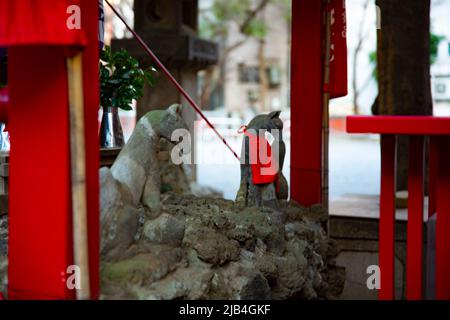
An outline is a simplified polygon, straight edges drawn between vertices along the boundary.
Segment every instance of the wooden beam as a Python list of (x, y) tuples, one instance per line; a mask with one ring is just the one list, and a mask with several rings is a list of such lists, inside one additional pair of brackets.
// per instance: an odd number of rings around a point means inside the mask
[(291, 198), (304, 206), (322, 203), (322, 182), (323, 166), (322, 151), (323, 89), (323, 40), (324, 26), (323, 5), (322, 1), (299, 0), (292, 2), (292, 36), (291, 59), (291, 147), (291, 168), (290, 172)]

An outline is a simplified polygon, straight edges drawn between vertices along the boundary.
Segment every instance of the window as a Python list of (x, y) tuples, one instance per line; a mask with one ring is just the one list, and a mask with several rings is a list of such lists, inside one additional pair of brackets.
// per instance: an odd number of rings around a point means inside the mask
[(242, 64), (240, 65), (239, 66), (239, 81), (245, 83), (260, 83), (259, 70), (257, 66), (253, 67), (245, 66)]
[[(258, 66), (245, 66), (244, 64), (240, 64), (238, 68), (239, 77), (239, 81), (243, 83), (256, 83), (256, 84), (260, 83), (260, 71)], [(271, 88), (278, 87), (281, 83), (281, 76), (280, 69), (276, 66), (270, 66), (266, 68), (267, 79)]]
[(447, 87), (446, 89), (446, 84), (442, 83), (437, 83), (435, 86), (436, 93), (441, 94), (445, 94), (447, 90), (446, 91)]

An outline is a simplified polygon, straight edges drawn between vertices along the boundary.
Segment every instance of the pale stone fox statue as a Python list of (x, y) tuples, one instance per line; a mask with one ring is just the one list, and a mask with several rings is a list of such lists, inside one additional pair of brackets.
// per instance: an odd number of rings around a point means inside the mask
[(112, 176), (123, 185), (132, 196), (133, 205), (137, 205), (142, 200), (143, 205), (154, 211), (159, 211), (160, 207), (160, 190), (161, 186), (158, 162), (159, 141), (161, 137), (171, 141), (171, 136), (174, 130), (179, 129), (188, 129), (181, 116), (181, 105), (173, 105), (166, 110), (157, 110), (149, 112), (140, 119), (128, 142), (123, 148), (111, 168)]
[(146, 209), (146, 213), (156, 217), (160, 210), (160, 201), (161, 179), (158, 164), (158, 155), (160, 138), (164, 138), (170, 141), (173, 132), (178, 129), (189, 130), (181, 116), (182, 106), (175, 104), (164, 110), (153, 110), (142, 117), (138, 122), (130, 138), (119, 154), (110, 170), (105, 167), (100, 169), (101, 198), (102, 248), (102, 252), (121, 251), (130, 245), (137, 230), (139, 222), (139, 210), (140, 202)]
[(244, 136), (242, 147), (241, 172), (241, 181), (239, 190), (236, 197), (236, 202), (248, 206), (265, 206), (273, 208), (278, 208), (278, 200), (288, 199), (288, 186), (287, 181), (282, 172), (286, 150), (282, 135), (283, 123), (279, 116), (282, 111), (273, 111), (273, 112), (256, 116), (250, 121), (246, 128), (247, 131), (252, 131), (260, 135), (264, 135), (266, 131), (271, 132), (272, 129), (279, 135), (273, 135), (274, 140), (272, 146), (278, 145), (278, 171), (275, 182), (264, 184), (253, 184), (252, 179), (253, 174), (250, 159), (249, 138)]

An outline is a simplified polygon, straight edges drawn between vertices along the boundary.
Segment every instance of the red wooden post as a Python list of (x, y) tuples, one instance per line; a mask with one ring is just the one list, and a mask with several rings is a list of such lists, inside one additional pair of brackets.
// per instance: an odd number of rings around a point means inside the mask
[(421, 298), (421, 289), (422, 267), (421, 263), (422, 251), (423, 191), (421, 181), (423, 182), (423, 136), (431, 135), (430, 154), (430, 215), (437, 210), (436, 233), (436, 299), (450, 299), (450, 151), (450, 117), (410, 116), (373, 116), (347, 117), (347, 132), (352, 133), (375, 133), (382, 134), (382, 175), (380, 205), (380, 249), (381, 287), (379, 299), (394, 299), (394, 248), (395, 204), (394, 200), (395, 188), (395, 139), (393, 135), (421, 135), (411, 139), (409, 195), (409, 204), (407, 258), (407, 298), (412, 299)]
[(439, 137), (438, 163), (439, 173), (437, 177), (437, 210), (436, 233), (436, 299), (450, 299), (450, 137), (446, 137)]
[[(9, 128), (13, 145), (10, 152), (9, 239), (8, 291), (10, 299), (71, 299), (75, 297), (74, 291), (66, 285), (68, 266), (73, 264), (70, 169), (70, 156), (67, 69), (67, 45), (80, 45), (79, 41), (67, 39), (53, 45), (54, 38), (40, 40), (24, 38), (28, 31), (37, 30), (24, 22), (34, 22), (26, 18), (28, 14), (38, 12), (44, 17), (49, 16), (42, 6), (34, 6), (32, 10), (11, 10), (9, 14), (20, 12), (22, 20), (7, 20), (6, 27), (11, 28), (12, 22), (25, 23), (26, 27), (18, 27), (22, 32), (0, 33), (4, 36), (20, 34), (9, 49), (9, 87), (10, 91)], [(99, 260), (98, 165), (99, 161), (97, 116), (99, 101), (98, 66), (98, 2), (90, 0), (81, 0), (82, 30), (87, 41), (83, 51), (83, 82), (85, 117), (88, 226), (91, 298), (99, 298)], [(62, 20), (50, 19), (55, 25), (52, 35), (57, 35), (66, 25), (64, 1), (56, 1), (52, 8), (62, 8)], [(27, 8), (25, 1), (21, 1), (23, 8)], [(9, 45), (10, 40), (0, 37)], [(44, 34), (40, 28), (36, 35)]]
[(436, 137), (430, 137), (429, 154), (429, 197), (428, 216), (429, 218), (436, 213), (436, 188), (437, 184), (436, 182), (438, 174), (438, 145)]
[(379, 238), (379, 263), (381, 274), (381, 287), (379, 291), (379, 299), (384, 300), (390, 300), (394, 299), (394, 261), (395, 207), (395, 198), (396, 150), (396, 135), (381, 135), (381, 182), (380, 205)]
[(409, 164), (408, 187), (408, 209), (407, 232), (407, 254), (406, 277), (406, 295), (408, 300), (417, 300), (422, 298), (422, 282), (423, 234), (423, 216), (424, 194), (424, 137), (420, 135), (409, 137)]
[(66, 58), (63, 47), (51, 46), (19, 46), (9, 48), (9, 84), (10, 90), (9, 129), (11, 133), (9, 215), (9, 243), (8, 290), (10, 299), (69, 299), (74, 297), (74, 293), (66, 285), (67, 267), (73, 264), (70, 195), (70, 151), (68, 135), (69, 125), (66, 65)]
[(297, 0), (292, 2), (292, 39), (291, 62), (291, 166), (290, 174), (291, 198), (306, 206), (321, 203), (322, 181), (322, 115), (323, 93), (323, 45), (322, 41), (324, 28), (323, 21), (323, 1)]
[(98, 299), (100, 294), (99, 285), (100, 226), (99, 211), (99, 180), (98, 176), (99, 160), (98, 110), (99, 104), (99, 80), (98, 76), (99, 72), (98, 65), (99, 58), (98, 41), (98, 5), (97, 1), (87, 0), (82, 0), (82, 24), (89, 44), (84, 48), (83, 57), (83, 80), (85, 127), (86, 155), (86, 184), (88, 219), (89, 262), (90, 268), (90, 287), (91, 299)]

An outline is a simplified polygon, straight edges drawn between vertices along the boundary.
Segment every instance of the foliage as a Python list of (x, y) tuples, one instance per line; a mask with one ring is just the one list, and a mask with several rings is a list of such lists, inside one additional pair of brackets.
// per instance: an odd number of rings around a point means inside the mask
[(369, 60), (370, 64), (373, 68), (372, 73), (373, 78), (376, 80), (378, 80), (377, 67), (377, 52), (375, 51), (373, 51), (369, 53)]
[[(203, 38), (218, 42), (221, 47), (218, 63), (206, 69), (202, 74), (202, 83), (200, 93), (200, 98), (203, 105), (209, 104), (215, 97), (221, 100), (220, 96), (223, 85), (227, 78), (227, 72), (236, 66), (228, 59), (231, 53), (246, 43), (251, 39), (255, 40), (259, 43), (260, 47), (264, 46), (264, 41), (270, 29), (272, 21), (265, 11), (268, 5), (278, 10), (288, 24), (291, 19), (291, 0), (201, 0), (199, 14), (199, 35)], [(258, 55), (258, 64), (264, 67), (263, 55)], [(235, 36), (229, 37), (230, 33)]]
[(236, 25), (244, 36), (260, 39), (264, 39), (267, 35), (268, 23), (256, 14), (252, 15), (259, 12), (258, 5), (269, 3), (277, 5), (284, 10), (284, 16), (288, 22), (290, 19), (290, 8), (291, 0), (261, 0), (257, 2), (250, 0), (216, 0), (212, 2), (211, 6), (200, 11), (199, 27), (200, 35), (204, 38), (215, 40), (222, 40), (226, 38), (230, 27), (230, 22)]
[(430, 60), (431, 64), (434, 64), (436, 61), (438, 53), (438, 48), (441, 41), (445, 39), (445, 37), (441, 35), (437, 35), (432, 33), (430, 35)]
[(101, 52), (100, 65), (100, 102), (103, 107), (117, 107), (126, 110), (132, 110), (132, 101), (143, 96), (143, 88), (146, 81), (150, 86), (154, 84), (153, 72), (157, 71), (153, 67), (146, 70), (141, 69), (137, 60), (129, 55), (125, 48), (117, 52), (112, 52), (110, 47), (106, 46)]

